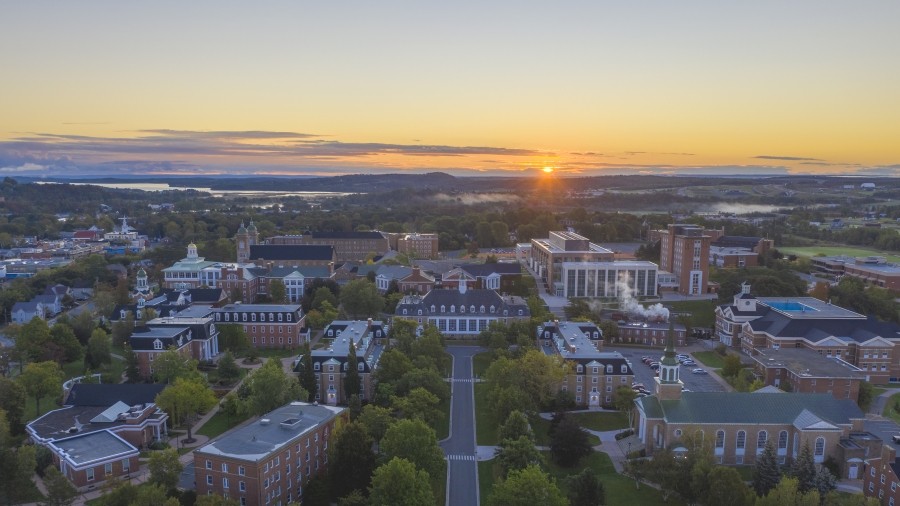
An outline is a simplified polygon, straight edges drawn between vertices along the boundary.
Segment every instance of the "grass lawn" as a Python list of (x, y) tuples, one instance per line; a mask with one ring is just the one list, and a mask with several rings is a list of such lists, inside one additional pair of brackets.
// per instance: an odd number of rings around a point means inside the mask
[(785, 255), (793, 255), (807, 257), (813, 257), (819, 255), (834, 256), (841, 255), (854, 257), (863, 256), (885, 256), (888, 262), (900, 262), (900, 256), (892, 255), (873, 249), (859, 248), (844, 246), (811, 246), (807, 247), (779, 247), (778, 250)]
[(198, 429), (194, 430), (194, 434), (202, 435), (213, 438), (236, 426), (248, 418), (238, 416), (233, 417), (226, 414), (219, 410), (202, 426)]
[(434, 427), (438, 441), (449, 437), (450, 427), (450, 406), (451, 402), (449, 398), (438, 406), (442, 414), (434, 426)]
[(472, 358), (473, 364), (473, 375), (477, 377), (481, 377), (493, 361), (493, 352), (485, 352), (474, 355)]
[(480, 461), (477, 463), (478, 469), (479, 491), (480, 500), (481, 504), (486, 504), (487, 499), (489, 496), (496, 478), (497, 479), (494, 460), (488, 461)]
[(286, 349), (274, 348), (260, 348), (256, 350), (259, 357), (276, 358), (280, 359), (283, 358), (298, 356), (299, 352), (297, 349), (284, 348)]
[(492, 412), (489, 408), (487, 401), (488, 386), (484, 383), (477, 383), (473, 385), (474, 387), (476, 428), (476, 439), (477, 445), (487, 446), (496, 445), (497, 439), (498, 424)]
[(900, 424), (900, 412), (894, 409), (897, 402), (900, 401), (900, 393), (892, 395), (888, 398), (884, 408), (883, 415), (884, 416)]
[(720, 369), (724, 367), (724, 357), (713, 351), (702, 351), (700, 352), (695, 352), (691, 354), (693, 357), (701, 362), (705, 365), (716, 369)]
[(627, 416), (621, 412), (571, 412), (572, 416), (585, 428), (598, 431), (607, 431), (618, 430), (628, 428), (628, 423)]
[(696, 300), (692, 301), (677, 301), (665, 304), (676, 312), (682, 312), (691, 313), (691, 323), (693, 327), (701, 327), (712, 328), (715, 324), (715, 309), (716, 305), (715, 301), (709, 300)]

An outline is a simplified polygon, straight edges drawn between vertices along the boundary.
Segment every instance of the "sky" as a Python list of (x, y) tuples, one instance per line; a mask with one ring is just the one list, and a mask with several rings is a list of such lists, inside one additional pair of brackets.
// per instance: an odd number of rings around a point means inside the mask
[(442, 171), (457, 175), (528, 175), (551, 169), (558, 175), (631, 174), (900, 174), (900, 3), (895, 1), (653, 1), (487, 2), (365, 1), (155, 2), (0, 0), (0, 175), (313, 175)]

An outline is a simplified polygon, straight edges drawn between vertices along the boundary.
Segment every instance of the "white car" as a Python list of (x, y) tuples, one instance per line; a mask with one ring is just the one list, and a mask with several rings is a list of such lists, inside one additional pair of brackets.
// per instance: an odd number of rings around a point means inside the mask
[(705, 370), (701, 368), (696, 368), (692, 370), (693, 375), (694, 374), (707, 374), (709, 373)]

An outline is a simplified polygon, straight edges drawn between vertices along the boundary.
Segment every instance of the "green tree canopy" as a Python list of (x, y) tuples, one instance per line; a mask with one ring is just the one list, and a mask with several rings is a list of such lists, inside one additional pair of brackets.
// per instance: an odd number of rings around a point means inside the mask
[(430, 485), (430, 477), (427, 471), (417, 469), (413, 463), (403, 458), (394, 457), (385, 464), (376, 469), (372, 478), (369, 501), (371, 506), (434, 506), (435, 502)]
[(179, 459), (178, 451), (171, 447), (161, 451), (155, 451), (151, 453), (149, 458), (148, 467), (150, 474), (150, 483), (158, 484), (166, 491), (175, 489), (178, 483), (183, 467)]
[(373, 440), (364, 426), (358, 422), (353, 422), (344, 426), (336, 433), (333, 451), (333, 461), (329, 463), (330, 471), (333, 478), (332, 489), (335, 495), (342, 497), (354, 491), (366, 491), (375, 467), (376, 457), (372, 450)]
[(62, 390), (63, 372), (56, 362), (49, 361), (26, 364), (24, 371), (18, 378), (18, 379), (28, 394), (36, 400), (36, 416), (40, 416), (40, 403), (41, 399), (52, 395), (61, 396)]
[(193, 440), (191, 432), (194, 419), (200, 414), (212, 408), (217, 402), (215, 395), (206, 383), (200, 379), (192, 379), (179, 377), (156, 396), (156, 404), (168, 413), (175, 424), (185, 424), (187, 428), (187, 436), (189, 441)]
[(384, 308), (384, 299), (378, 292), (374, 284), (365, 279), (356, 279), (348, 283), (341, 289), (340, 296), (340, 302), (345, 312), (352, 317), (358, 318), (375, 317)]
[(442, 476), (445, 463), (443, 453), (438, 445), (434, 430), (423, 421), (418, 419), (412, 420), (407, 419), (396, 422), (387, 429), (380, 445), (381, 450), (387, 459), (397, 457), (409, 460), (418, 468), (424, 470), (433, 476)]
[(249, 391), (249, 407), (251, 412), (257, 415), (262, 415), (292, 401), (309, 398), (309, 394), (301, 387), (297, 378), (293, 375), (286, 374), (282, 367), (280, 360), (272, 359), (267, 361), (258, 369), (251, 374), (245, 381)]
[(524, 469), (511, 471), (506, 479), (495, 484), (487, 502), (488, 506), (531, 506), (539, 504), (545, 506), (568, 506), (568, 501), (559, 489), (554, 480), (537, 466), (533, 465)]

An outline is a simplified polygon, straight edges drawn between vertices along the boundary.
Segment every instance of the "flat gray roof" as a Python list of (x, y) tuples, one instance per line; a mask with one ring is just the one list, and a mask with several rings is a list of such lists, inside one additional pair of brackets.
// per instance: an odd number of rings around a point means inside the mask
[(194, 454), (205, 454), (223, 456), (246, 461), (256, 462), (269, 457), (272, 453), (341, 413), (345, 408), (296, 402), (292, 402), (222, 435), (218, 438), (196, 450)]
[(767, 348), (759, 350), (757, 355), (751, 357), (765, 367), (783, 367), (795, 374), (802, 377), (821, 378), (853, 378), (864, 379), (866, 374), (858, 368), (844, 361), (826, 357), (814, 350), (795, 348), (786, 348), (778, 349)]
[(757, 297), (756, 300), (769, 308), (792, 319), (858, 318), (865, 319), (865, 316), (859, 314), (849, 310), (820, 300), (813, 297)]
[(77, 466), (81, 466), (92, 462), (127, 456), (131, 453), (137, 453), (137, 448), (115, 435), (105, 430), (81, 435), (53, 442), (52, 445), (59, 449), (65, 458)]

